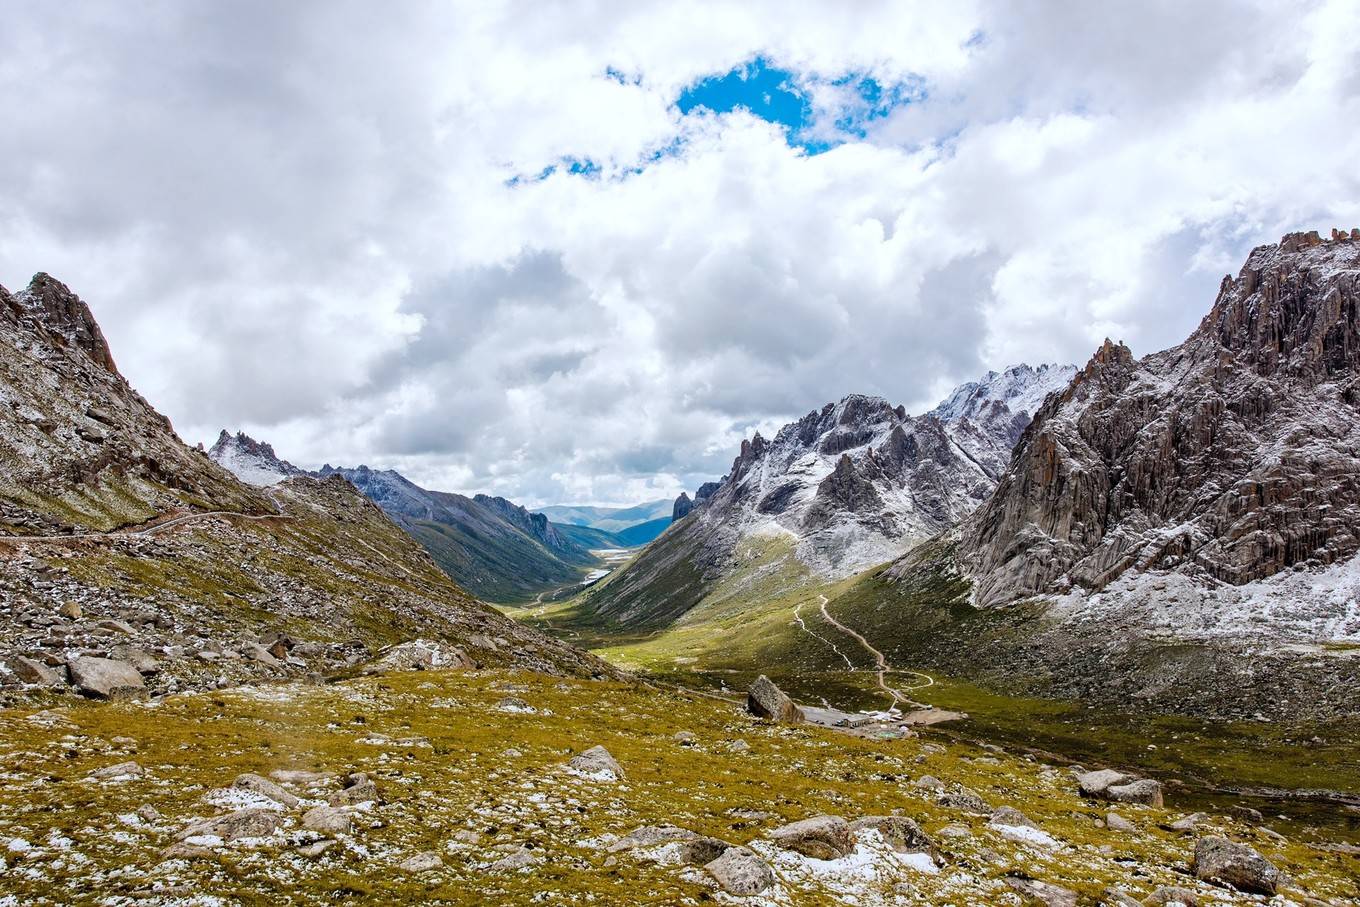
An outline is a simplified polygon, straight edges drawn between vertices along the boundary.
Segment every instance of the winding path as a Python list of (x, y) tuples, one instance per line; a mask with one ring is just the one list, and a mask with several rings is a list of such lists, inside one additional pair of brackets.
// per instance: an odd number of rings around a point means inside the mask
[(801, 617), (800, 610), (803, 603), (801, 602), (795, 607), (794, 614), (794, 618), (801, 629), (809, 635), (822, 642), (832, 649), (836, 654), (844, 660), (849, 670), (854, 671), (855, 667), (849, 658), (832, 642), (809, 628)]
[(909, 690), (921, 689), (934, 685), (935, 681), (931, 676), (919, 671), (898, 671), (889, 665), (884, 654), (869, 643), (865, 637), (853, 629), (841, 623), (829, 614), (827, 607), (829, 600), (824, 594), (819, 594), (821, 613), (827, 622), (856, 639), (875, 660), (876, 666), (877, 685), (892, 698), (894, 707), (900, 703), (915, 704), (899, 690), (886, 684), (885, 676), (888, 672), (913, 674), (924, 679), (922, 682), (906, 688)]
[(132, 529), (126, 528), (102, 532), (40, 536), (0, 536), (0, 542), (15, 544), (42, 543), (55, 543), (155, 535), (165, 530), (206, 519), (224, 517), (256, 521), (275, 520), (290, 520), (294, 518), (285, 514), (250, 514), (232, 511), (209, 511), (185, 514)]

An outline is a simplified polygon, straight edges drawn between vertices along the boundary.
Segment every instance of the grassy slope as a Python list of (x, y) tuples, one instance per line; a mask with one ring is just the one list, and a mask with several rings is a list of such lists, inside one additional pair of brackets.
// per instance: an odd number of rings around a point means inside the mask
[[(1004, 873), (1017, 871), (1072, 888), (1093, 904), (1111, 884), (1142, 898), (1159, 885), (1194, 885), (1184, 874), (1194, 840), (1157, 827), (1180, 813), (1121, 806), (1139, 830), (1118, 835), (1096, 825), (1106, 806), (1079, 800), (1067, 772), (936, 737), (900, 740), (860, 739), (815, 729), (760, 725), (726, 704), (623, 684), (558, 680), (530, 674), (426, 672), (355, 680), (328, 687), (291, 686), (174, 697), (152, 710), (141, 704), (75, 705), (36, 724), (19, 711), (0, 712), (0, 839), (27, 841), (33, 849), (3, 853), (14, 871), (0, 874), (0, 890), (27, 904), (85, 903), (169, 886), (246, 903), (572, 903), (683, 904), (710, 899), (705, 889), (681, 879), (678, 868), (643, 863), (586, 842), (646, 824), (673, 823), (735, 843), (760, 842), (776, 824), (822, 813), (856, 816), (900, 811), (934, 834), (947, 823), (969, 826), (971, 839), (939, 839), (944, 870), (933, 876), (905, 870), (875, 886), (886, 893), (901, 878), (927, 903), (1005, 903)], [(217, 850), (205, 859), (163, 862), (158, 853), (189, 820), (216, 812), (201, 799), (246, 770), (263, 774), (281, 768), (371, 773), (387, 801), (366, 826), (318, 859), (296, 853), (306, 834)], [(1227, 818), (1213, 816), (1202, 829), (1249, 842), (1296, 880), (1288, 891), (1348, 902), (1360, 896), (1350, 856), (1315, 849), (1302, 829), (1286, 843)], [(944, 808), (908, 781), (926, 774), (965, 784), (993, 804), (1017, 807), (1067, 845), (1057, 853), (1030, 849), (1000, 837), (979, 817)], [(570, 754), (596, 744), (606, 745), (629, 774), (625, 785), (600, 785), (560, 774), (559, 766)], [(477, 866), (499, 856), (492, 846), (527, 844), (546, 861), (525, 874), (488, 875)], [(90, 771), (133, 758), (148, 770), (145, 778), (105, 785), (84, 780)], [(395, 868), (402, 859), (420, 851), (439, 851), (446, 865), (435, 873), (414, 877)], [(791, 883), (796, 904), (863, 903), (859, 896), (838, 902), (814, 885)], [(540, 714), (511, 714), (494, 709), (508, 684)], [(163, 815), (150, 825), (121, 822), (145, 803)], [(769, 812), (765, 821), (735, 818), (734, 807)], [(452, 849), (458, 832), (481, 835), (470, 849)], [(671, 739), (680, 729), (696, 734), (696, 746), (684, 748)], [(379, 735), (393, 738), (387, 745), (358, 742)], [(738, 739), (750, 745), (748, 754), (729, 750)], [(1245, 903), (1220, 892), (1216, 903)]]
[[(771, 675), (801, 700), (852, 709), (885, 707), (884, 696), (872, 688), (871, 658), (856, 642), (820, 618), (819, 595), (826, 594), (831, 613), (872, 640), (902, 672), (888, 681), (902, 689), (921, 682), (909, 669), (927, 670), (938, 682), (911, 695), (938, 707), (967, 711), (971, 720), (956, 727), (960, 733), (1064, 754), (1067, 758), (1136, 768), (1166, 778), (1178, 777), (1195, 787), (1227, 785), (1360, 791), (1360, 729), (1345, 722), (1285, 724), (1250, 722), (1209, 722), (1145, 712), (1129, 713), (1030, 695), (1026, 679), (997, 674), (984, 687), (925, 661), (944, 638), (965, 659), (972, 647), (1012, 632), (1028, 618), (1019, 611), (979, 612), (965, 605), (967, 585), (948, 575), (917, 573), (909, 583), (887, 584), (873, 570), (834, 584), (813, 584), (789, 553), (788, 543), (769, 539), (761, 546), (749, 545), (744, 565), (710, 590), (700, 603), (666, 628), (619, 629), (580, 598), (517, 616), (570, 639), (629, 669), (686, 685), (741, 690), (759, 673)], [(1311, 807), (1290, 806), (1291, 814), (1309, 814)], [(859, 673), (845, 671), (847, 656)], [(795, 608), (808, 630), (798, 627)]]

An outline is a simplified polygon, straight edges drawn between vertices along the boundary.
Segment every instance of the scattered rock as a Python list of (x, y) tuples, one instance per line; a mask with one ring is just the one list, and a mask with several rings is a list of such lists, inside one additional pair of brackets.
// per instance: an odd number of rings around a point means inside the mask
[(672, 738), (674, 741), (682, 746), (694, 746), (697, 741), (696, 735), (688, 731), (678, 731)]
[(1113, 831), (1124, 832), (1132, 832), (1136, 831), (1136, 826), (1131, 822), (1115, 812), (1111, 811), (1106, 814), (1105, 821), (1107, 827)]
[(519, 697), (507, 696), (502, 699), (496, 704), (495, 708), (499, 711), (511, 713), (521, 713), (528, 714), (537, 711), (527, 702)]
[(334, 846), (337, 842), (331, 839), (317, 841), (297, 848), (298, 854), (309, 859), (319, 857)]
[(770, 836), (779, 846), (817, 859), (830, 860), (845, 856), (853, 850), (854, 843), (848, 823), (842, 817), (823, 815), (787, 824), (770, 832)]
[(939, 837), (958, 840), (970, 838), (973, 836), (971, 830), (965, 826), (958, 824), (951, 823), (941, 828), (937, 833)]
[(461, 649), (447, 647), (435, 642), (424, 640), (414, 640), (391, 647), (364, 672), (375, 673), (443, 668), (452, 669), (469, 669), (475, 667), (472, 661)]
[(1200, 812), (1196, 812), (1169, 823), (1168, 827), (1172, 830), (1183, 833), (1195, 830), (1202, 821), (1207, 818), (1207, 814)]
[(110, 780), (126, 780), (143, 776), (145, 771), (136, 761), (127, 761), (94, 770), (87, 777), (91, 780), (105, 781)]
[(597, 745), (573, 757), (567, 764), (568, 769), (580, 775), (599, 781), (618, 781), (625, 777), (624, 771), (619, 764), (603, 746)]
[(346, 777), (345, 785), (341, 791), (333, 793), (328, 797), (328, 802), (333, 806), (355, 805), (366, 802), (375, 802), (379, 800), (379, 794), (376, 784), (364, 773), (354, 773)]
[(679, 826), (664, 825), (660, 826), (641, 826), (609, 846), (609, 851), (658, 849), (661, 861), (700, 865), (709, 863), (720, 856), (730, 845), (721, 840), (704, 836)]
[(309, 810), (302, 816), (302, 824), (304, 828), (323, 834), (341, 834), (350, 832), (352, 823), (350, 815), (342, 809), (332, 806), (320, 805)]
[(1281, 879), (1281, 874), (1275, 866), (1250, 847), (1221, 838), (1208, 837), (1199, 839), (1196, 845), (1192, 869), (1198, 879), (1229, 886), (1243, 892), (1274, 895)]
[(750, 850), (740, 847), (730, 847), (717, 858), (704, 866), (707, 871), (727, 893), (738, 896), (751, 896), (761, 893), (774, 883), (774, 873), (766, 862)]
[(939, 779), (931, 775), (924, 775), (912, 782), (912, 786), (920, 789), (940, 791), (945, 789), (945, 784)]
[(285, 770), (270, 771), (270, 778), (280, 783), (297, 784), (310, 784), (328, 780), (336, 776), (333, 772), (298, 770)]
[(1126, 784), (1114, 785), (1107, 788), (1105, 792), (1105, 798), (1118, 802), (1135, 803), (1156, 807), (1164, 806), (1163, 786), (1160, 782), (1150, 779), (1139, 779)]
[(504, 873), (524, 871), (541, 862), (542, 858), (526, 847), (521, 846), (489, 865), (485, 870), (491, 873)]
[(1122, 784), (1129, 780), (1129, 776), (1114, 770), (1106, 769), (1102, 770), (1087, 772), (1078, 776), (1077, 781), (1080, 793), (1086, 797), (1104, 797), (1107, 790), (1114, 785)]
[(747, 711), (758, 717), (779, 722), (800, 723), (805, 720), (805, 716), (795, 703), (764, 675), (760, 675), (748, 690)]
[(1172, 886), (1163, 886), (1158, 888), (1142, 902), (1143, 907), (1186, 907), (1198, 907), (1198, 899), (1195, 892), (1185, 888)]
[(914, 820), (903, 816), (868, 816), (856, 820), (849, 824), (850, 830), (856, 834), (866, 830), (876, 831), (889, 845), (899, 852), (922, 852), (931, 850), (932, 843), (928, 837)]
[(990, 825), (1001, 825), (1013, 827), (1026, 827), (1038, 830), (1039, 826), (1020, 811), (1008, 806), (1001, 806), (992, 812), (989, 821)]
[(944, 807), (982, 815), (990, 813), (990, 809), (986, 803), (978, 794), (963, 786), (957, 786), (955, 789), (941, 794), (938, 799), (938, 804)]
[(432, 871), (442, 868), (443, 860), (439, 854), (432, 852), (423, 852), (408, 857), (401, 861), (397, 868), (407, 873), (418, 874)]
[(24, 656), (16, 656), (9, 661), (9, 666), (20, 680), (26, 683), (35, 684), (43, 686), (59, 686), (64, 684), (64, 679), (58, 671), (34, 659)]
[(177, 842), (199, 837), (215, 837), (225, 841), (231, 841), (243, 838), (265, 837), (273, 833), (283, 822), (279, 812), (269, 809), (244, 809), (207, 819), (191, 824), (176, 835)]
[(1004, 879), (1006, 884), (1019, 894), (1025, 902), (1042, 904), (1048, 907), (1076, 907), (1078, 900), (1076, 892), (1066, 888), (1045, 882), (1014, 876), (1009, 876)]
[(145, 689), (141, 673), (128, 663), (103, 658), (84, 656), (73, 659), (68, 665), (72, 682), (83, 695), (104, 699), (115, 699), (138, 694)]
[(237, 777), (232, 784), (234, 788), (252, 791), (291, 809), (299, 805), (299, 799), (274, 782), (255, 774), (246, 773)]

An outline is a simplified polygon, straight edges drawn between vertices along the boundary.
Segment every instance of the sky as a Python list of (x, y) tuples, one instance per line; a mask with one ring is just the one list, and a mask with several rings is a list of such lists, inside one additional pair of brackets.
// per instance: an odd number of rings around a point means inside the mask
[(652, 2), (160, 2), (0, 3), (0, 284), (19, 290), (37, 270), (58, 276), (93, 307), (122, 371), (190, 443), (212, 442), (221, 428), (246, 430), (295, 463), (394, 467), (427, 488), (501, 494), (523, 503), (628, 503), (673, 495), (725, 474), (742, 441), (850, 393), (876, 394), (921, 413), (960, 383), (1020, 362), (1084, 363), (1107, 335), (1144, 354), (1181, 342), (1208, 310), (1222, 275), (1237, 271), (1249, 250), (1295, 230), (1360, 225), (1360, 3), (1341, 2), (947, 3)]

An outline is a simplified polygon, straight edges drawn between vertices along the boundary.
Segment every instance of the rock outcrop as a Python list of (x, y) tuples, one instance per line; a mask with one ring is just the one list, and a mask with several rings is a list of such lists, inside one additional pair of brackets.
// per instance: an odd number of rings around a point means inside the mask
[(695, 503), (692, 501), (687, 493), (683, 492), (675, 499), (672, 514), (672, 523), (677, 522), (689, 515), (695, 507)]
[(1254, 250), (1237, 276), (1224, 278), (1213, 308), (1183, 345), (1136, 360), (1124, 345), (1107, 341), (1063, 392), (1048, 399), (1026, 431), (995, 493), (964, 527), (959, 559), (975, 582), (975, 601), (981, 605), (1001, 604), (1038, 593), (1102, 589), (1129, 571), (1167, 570), (1237, 586), (1294, 567), (1321, 567), (1347, 559), (1360, 550), (1360, 310), (1360, 243), (1341, 233), (1331, 242), (1300, 232)]

